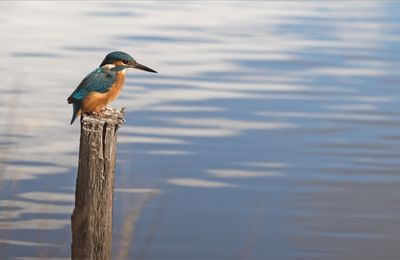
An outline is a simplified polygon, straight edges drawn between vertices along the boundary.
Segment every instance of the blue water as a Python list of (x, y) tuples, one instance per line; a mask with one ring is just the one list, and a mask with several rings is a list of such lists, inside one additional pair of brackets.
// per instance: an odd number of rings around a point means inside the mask
[(79, 142), (79, 124), (69, 125), (72, 109), (65, 100), (86, 74), (98, 66), (107, 53), (114, 50), (126, 51), (141, 63), (159, 71), (155, 74), (129, 70), (123, 94), (112, 106), (127, 107), (126, 124), (119, 132), (114, 208), (113, 255), (118, 259), (399, 259), (400, 179), (398, 158), (400, 153), (399, 66), (400, 5), (391, 1), (359, 2), (259, 2), (99, 2), (16, 2), (0, 2), (0, 58), (0, 250), (0, 259), (70, 258), (70, 216), (73, 206)]

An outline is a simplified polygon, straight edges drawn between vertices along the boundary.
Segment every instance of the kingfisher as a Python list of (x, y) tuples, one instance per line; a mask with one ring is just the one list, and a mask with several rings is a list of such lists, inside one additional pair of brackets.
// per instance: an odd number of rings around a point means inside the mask
[(68, 98), (67, 100), (69, 104), (73, 103), (73, 115), (70, 123), (71, 125), (80, 114), (87, 112), (93, 112), (98, 113), (118, 97), (124, 84), (126, 71), (130, 68), (133, 68), (146, 71), (148, 72), (157, 73), (156, 71), (139, 63), (128, 54), (120, 51), (115, 51), (106, 55), (100, 66), (85, 77), (75, 90)]

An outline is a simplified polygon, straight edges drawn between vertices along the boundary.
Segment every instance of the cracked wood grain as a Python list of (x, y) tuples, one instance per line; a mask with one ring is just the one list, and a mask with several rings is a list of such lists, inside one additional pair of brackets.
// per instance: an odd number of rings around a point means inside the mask
[(123, 124), (124, 110), (108, 109), (105, 113), (100, 116), (94, 115), (83, 115), (81, 119), (81, 129), (78, 170), (76, 182), (75, 201), (75, 206), (71, 218), (72, 239), (71, 250), (71, 259), (111, 259), (112, 235), (112, 219), (113, 195), (116, 160), (117, 132), (118, 128)]

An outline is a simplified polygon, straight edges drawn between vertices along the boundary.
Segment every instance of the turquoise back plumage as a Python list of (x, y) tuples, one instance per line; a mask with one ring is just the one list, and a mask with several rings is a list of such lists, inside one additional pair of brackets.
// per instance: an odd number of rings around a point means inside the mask
[(100, 93), (104, 93), (108, 91), (116, 80), (116, 71), (103, 68), (97, 68), (83, 79), (82, 81), (68, 99), (72, 101), (82, 101), (90, 92), (95, 91)]

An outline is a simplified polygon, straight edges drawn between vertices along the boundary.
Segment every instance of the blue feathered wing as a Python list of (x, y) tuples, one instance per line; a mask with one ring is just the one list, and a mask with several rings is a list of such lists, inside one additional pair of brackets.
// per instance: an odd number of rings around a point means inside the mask
[(82, 81), (72, 94), (67, 99), (68, 103), (73, 103), (73, 115), (71, 120), (71, 124), (73, 123), (81, 107), (81, 102), (89, 93), (93, 91), (101, 93), (104, 93), (108, 91), (116, 80), (116, 72), (103, 68), (97, 68), (83, 79)]

